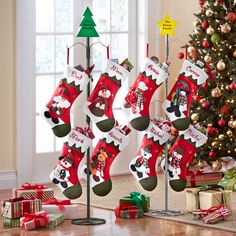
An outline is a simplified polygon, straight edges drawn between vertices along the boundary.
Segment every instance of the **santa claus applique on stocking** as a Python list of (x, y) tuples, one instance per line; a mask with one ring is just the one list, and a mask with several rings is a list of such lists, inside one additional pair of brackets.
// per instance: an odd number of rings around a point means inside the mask
[[(205, 135), (197, 129), (190, 125), (188, 129), (184, 131), (179, 131), (179, 136), (176, 140), (174, 144), (169, 152), (168, 157), (168, 167), (169, 179), (169, 183), (172, 189), (176, 191), (183, 191), (186, 187), (187, 183), (186, 174), (187, 168), (187, 164), (193, 159), (196, 152), (196, 148), (197, 148), (203, 145), (207, 140), (207, 136)], [(163, 160), (162, 165), (165, 170), (164, 164), (165, 160)]]
[(84, 179), (87, 179), (87, 173), (89, 170), (90, 176), (90, 185), (94, 193), (99, 196), (105, 196), (111, 191), (112, 187), (112, 183), (110, 177), (110, 168), (112, 163), (117, 156), (127, 145), (129, 140), (127, 136), (131, 130), (126, 126), (120, 126), (116, 125), (112, 130), (102, 136), (95, 148), (90, 158), (90, 166), (88, 170), (87, 165), (84, 165), (81, 170), (81, 173)]
[(148, 128), (145, 132), (140, 148), (135, 157), (130, 163), (129, 168), (131, 172), (145, 190), (150, 191), (154, 190), (157, 185), (157, 177), (155, 168), (157, 159), (163, 148), (166, 142), (168, 141), (170, 134), (171, 123), (164, 119), (159, 116), (152, 120), (151, 120)]
[(177, 80), (167, 97), (167, 99), (163, 102), (162, 106), (163, 110), (173, 125), (177, 130), (184, 130), (188, 128), (190, 124), (189, 111), (190, 106), (192, 98), (196, 93), (200, 85), (204, 83), (207, 80), (208, 76), (201, 68), (193, 64), (189, 60), (185, 60)]
[(148, 126), (150, 121), (149, 112), (149, 107), (151, 99), (154, 93), (161, 84), (167, 79), (168, 75), (168, 70), (169, 62), (161, 63), (159, 64), (155, 58), (151, 59), (147, 58), (144, 68), (140, 72), (133, 85), (130, 89), (126, 97), (124, 102), (121, 107), (124, 113), (128, 119), (132, 127), (137, 130), (141, 131), (146, 130)]
[(83, 129), (79, 127), (75, 127), (77, 128), (72, 129), (68, 136), (68, 140), (63, 146), (62, 150), (61, 155), (57, 164), (53, 171), (51, 172), (50, 177), (51, 181), (59, 187), (62, 192), (66, 197), (70, 199), (74, 199), (79, 198), (82, 193), (82, 189), (78, 177), (78, 167), (85, 154), (86, 151), (90, 145), (92, 140), (94, 136), (91, 130), (88, 128)]
[(120, 64), (120, 65), (111, 60), (107, 60), (107, 65), (104, 71), (101, 75), (94, 89), (88, 99), (88, 104), (84, 106), (84, 112), (94, 121), (96, 125), (102, 132), (106, 132), (110, 130), (114, 127), (115, 123), (114, 115), (113, 114), (112, 107), (116, 93), (120, 88), (128, 76), (129, 72), (133, 67), (127, 59)]
[(75, 100), (79, 95), (86, 87), (89, 81), (89, 76), (94, 66), (85, 71), (82, 66), (78, 66), (74, 68), (68, 65), (64, 74), (65, 78), (61, 80), (52, 97), (48, 103), (47, 102), (46, 107), (42, 112), (42, 116), (50, 125), (54, 133), (58, 137), (63, 137), (67, 135), (71, 130), (70, 115), (70, 111), (71, 107)]

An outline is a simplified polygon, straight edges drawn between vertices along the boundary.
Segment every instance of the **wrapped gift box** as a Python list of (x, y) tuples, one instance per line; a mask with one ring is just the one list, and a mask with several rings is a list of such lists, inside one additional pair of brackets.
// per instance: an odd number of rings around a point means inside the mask
[(201, 171), (197, 171), (193, 172), (194, 171), (188, 171), (187, 174), (186, 179), (187, 177), (187, 187), (197, 187), (207, 185), (211, 185), (218, 184), (218, 183), (222, 178), (224, 173), (220, 172), (202, 173)]
[(19, 188), (13, 189), (13, 193), (12, 191), (13, 197), (22, 197), (26, 199), (32, 199), (32, 198), (36, 199), (40, 199), (43, 201), (54, 198), (54, 193), (53, 189), (49, 188), (48, 187), (43, 185), (37, 184), (32, 185), (28, 183), (25, 184), (24, 184)]
[(14, 199), (10, 199), (7, 201), (2, 202), (2, 213), (3, 217), (14, 219), (22, 217), (26, 212), (29, 213), (34, 213), (38, 212), (42, 210), (42, 201), (38, 199), (27, 200), (22, 198), (16, 198)]
[(65, 219), (63, 214), (48, 214), (49, 220), (49, 224), (45, 227), (48, 228), (54, 228), (58, 226), (59, 225), (64, 222), (64, 218)]
[(150, 197), (139, 193), (137, 192), (132, 192), (131, 191), (130, 196), (125, 196), (120, 198), (119, 203), (119, 205), (126, 205), (131, 206), (136, 205), (138, 208), (143, 209), (144, 212), (148, 212), (150, 208)]
[(4, 226), (15, 227), (20, 227), (20, 219), (12, 219), (5, 217), (3, 217), (3, 224)]
[(236, 167), (234, 167), (230, 169), (225, 172), (224, 177), (224, 178), (219, 181), (219, 185), (223, 186), (225, 190), (233, 190), (231, 191), (236, 192)]
[(126, 219), (133, 219), (142, 218), (144, 214), (143, 210), (134, 205), (133, 206), (129, 206), (122, 204), (123, 205), (119, 205), (116, 209), (115, 207), (115, 213), (116, 217), (118, 217)]
[(22, 216), (20, 219), (20, 227), (24, 228), (26, 230), (31, 230), (37, 228), (44, 227), (48, 226), (49, 222), (49, 218), (47, 213), (44, 211), (42, 211), (34, 214), (25, 213), (23, 218)]
[(225, 205), (230, 211), (231, 207), (231, 199), (232, 191), (226, 190), (221, 190), (216, 188), (214, 189), (206, 189), (202, 188), (190, 188), (186, 189), (186, 210), (188, 211), (192, 211), (197, 209), (201, 209), (206, 210), (212, 207), (213, 206), (217, 206), (225, 203)]
[(79, 205), (77, 204), (71, 204), (71, 201), (69, 200), (62, 200), (62, 201), (55, 199), (50, 199), (43, 203), (42, 209), (48, 213), (49, 214), (63, 214), (65, 219), (75, 219), (79, 218)]

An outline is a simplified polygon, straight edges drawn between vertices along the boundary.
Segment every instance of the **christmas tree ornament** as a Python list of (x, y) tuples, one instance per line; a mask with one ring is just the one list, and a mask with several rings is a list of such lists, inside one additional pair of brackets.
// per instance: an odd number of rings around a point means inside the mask
[(211, 42), (216, 44), (219, 43), (220, 39), (220, 35), (216, 33), (214, 33), (211, 37)]
[(221, 28), (221, 32), (225, 34), (227, 34), (231, 31), (231, 27), (229, 23), (226, 23), (220, 26)]
[(102, 131), (102, 132), (106, 132), (110, 130), (114, 127), (115, 123), (115, 119), (113, 113), (112, 107), (116, 94), (128, 76), (129, 72), (133, 67), (126, 58), (120, 65), (111, 60), (108, 60), (105, 69), (102, 73), (94, 89), (88, 99), (87, 103), (84, 107), (84, 111), (95, 123), (98, 129)]
[(224, 127), (226, 125), (226, 121), (222, 118), (218, 121), (218, 125), (221, 127)]
[(207, 21), (205, 20), (204, 20), (201, 25), (203, 29), (207, 29), (209, 25)]
[(193, 99), (195, 102), (200, 102), (201, 98), (200, 96), (196, 95), (195, 96), (194, 94)]
[(183, 59), (184, 57), (184, 53), (183, 52), (179, 52), (177, 56), (178, 56), (179, 59)]
[(232, 137), (233, 135), (232, 131), (230, 130), (229, 130), (226, 132), (229, 137)]
[(168, 75), (168, 66), (171, 64), (168, 62), (160, 63), (156, 63), (156, 61), (152, 59), (147, 58), (146, 62), (143, 69), (142, 68), (140, 72), (133, 84), (130, 88), (128, 93), (125, 98), (123, 104), (122, 102), (121, 108), (123, 112), (127, 118), (133, 128), (140, 131), (147, 129), (150, 121), (149, 108), (151, 99), (154, 93), (161, 84), (167, 79)]
[(94, 193), (99, 196), (104, 196), (108, 194), (112, 189), (112, 182), (110, 176), (110, 168), (114, 160), (118, 155), (128, 144), (129, 138), (127, 137), (130, 132), (130, 128), (126, 126), (121, 126), (116, 123), (113, 129), (108, 132), (103, 134), (94, 149), (92, 154), (90, 158), (90, 164), (89, 168), (85, 164), (81, 169), (81, 174), (84, 179), (87, 180), (87, 171), (90, 175), (90, 185)]
[(221, 134), (220, 133), (219, 138), (220, 140), (224, 140), (225, 139), (225, 135)]
[(199, 22), (200, 21), (196, 20), (193, 22), (193, 26), (196, 27), (198, 26)]
[(207, 34), (209, 35), (213, 35), (215, 32), (214, 28), (213, 28), (210, 26), (209, 26), (206, 31)]
[(233, 53), (233, 57), (236, 58), (236, 48)]
[(54, 169), (50, 174), (50, 178), (53, 183), (57, 185), (64, 195), (66, 197), (70, 199), (76, 199), (80, 197), (82, 193), (82, 190), (80, 182), (78, 178), (78, 167), (85, 154), (91, 143), (94, 136), (92, 132), (89, 127), (87, 128), (75, 127), (77, 128), (72, 129), (68, 136), (68, 140), (64, 143), (59, 160)]
[(207, 89), (208, 89), (209, 86), (207, 82), (205, 82), (202, 84), (202, 88)]
[(216, 2), (215, 0), (216, 4), (221, 4), (225, 1), (223, 0), (216, 0)]
[(193, 46), (189, 46), (187, 49), (188, 53), (190, 53), (190, 54), (196, 51), (195, 47)]
[(216, 161), (212, 163), (212, 169), (215, 171), (220, 171), (222, 168), (222, 163), (218, 160), (216, 160)]
[(211, 91), (211, 93), (212, 97), (217, 98), (219, 98), (221, 95), (221, 89), (217, 87), (215, 88)]
[[(169, 183), (171, 187), (174, 191), (182, 191), (186, 188), (187, 182), (186, 176), (187, 168), (186, 168), (188, 163), (191, 162), (195, 155), (198, 147), (202, 146), (207, 140), (207, 136), (202, 133), (197, 129), (190, 125), (188, 129), (179, 132), (179, 137), (177, 138), (168, 155), (168, 163)], [(164, 164), (164, 160), (163, 159), (162, 164), (163, 168), (165, 168)]]
[(210, 108), (210, 103), (207, 101), (206, 101), (202, 103), (202, 108), (206, 109), (204, 110), (209, 110)]
[(81, 92), (85, 89), (89, 81), (89, 76), (94, 66), (85, 71), (81, 65), (74, 67), (67, 66), (64, 74), (64, 78), (61, 80), (49, 102), (47, 103), (45, 108), (40, 115), (48, 122), (51, 127), (54, 134), (58, 137), (64, 137), (69, 133), (71, 129), (70, 114), (70, 110), (72, 105)]
[(211, 9), (207, 9), (205, 13), (207, 17), (208, 16), (209, 17), (213, 15), (213, 11)]
[(202, 169), (204, 168), (206, 164), (204, 163), (206, 162), (200, 161), (198, 163), (199, 168)]
[(204, 83), (209, 76), (199, 67), (187, 60), (185, 60), (183, 64), (177, 80), (167, 97), (167, 99), (163, 102), (162, 107), (163, 110), (171, 122), (174, 127), (179, 130), (184, 130), (188, 128), (190, 123), (189, 111), (190, 105), (192, 98), (196, 93), (200, 85)]
[(212, 148), (213, 147), (217, 147), (218, 146), (218, 142), (216, 141), (215, 141), (211, 143)]
[(228, 104), (224, 104), (220, 109), (221, 112), (225, 114), (229, 114), (231, 110), (231, 108)]
[(215, 158), (216, 156), (216, 152), (212, 151), (209, 152), (209, 157), (211, 158)]
[(234, 122), (233, 117), (231, 117), (229, 123), (228, 121), (228, 125), (230, 128), (234, 128)]
[(135, 158), (130, 162), (129, 168), (131, 172), (144, 189), (148, 191), (151, 191), (155, 189), (157, 185), (157, 177), (155, 168), (157, 159), (163, 149), (164, 145), (168, 140), (170, 135), (171, 127), (171, 123), (164, 119), (159, 116), (152, 120), (151, 120), (148, 128), (145, 132), (142, 140), (141, 145), (137, 153)]
[(198, 121), (200, 117), (199, 113), (193, 113), (191, 116), (191, 120), (196, 123)]
[(225, 19), (232, 22), (236, 21), (236, 13), (234, 12), (230, 12), (226, 15)]
[(236, 83), (232, 82), (234, 83), (232, 83), (229, 85), (229, 89), (233, 91), (234, 90), (236, 90)]
[(200, 6), (203, 6), (205, 4), (205, 0), (199, 0), (198, 2)]
[(205, 48), (209, 48), (211, 45), (211, 43), (206, 39), (205, 38), (202, 42), (202, 46)]
[(220, 71), (225, 69), (225, 64), (221, 59), (217, 64), (217, 69), (220, 70)]
[(233, 120), (232, 127), (235, 128), (236, 128), (236, 119), (234, 122)]
[(214, 135), (217, 131), (217, 129), (211, 126), (208, 126), (206, 130), (208, 135)]
[(208, 54), (204, 56), (204, 61), (208, 64), (212, 62), (212, 57)]

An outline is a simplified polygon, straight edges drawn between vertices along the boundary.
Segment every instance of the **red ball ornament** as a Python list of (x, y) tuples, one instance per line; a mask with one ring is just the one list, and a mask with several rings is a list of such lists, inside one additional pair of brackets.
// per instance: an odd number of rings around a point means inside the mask
[(195, 96), (194, 94), (193, 99), (195, 102), (200, 102), (201, 98), (200, 96), (196, 95)]
[(216, 156), (216, 152), (212, 151), (209, 152), (209, 157), (211, 158), (215, 158)]
[(226, 125), (226, 121), (225, 120), (221, 118), (218, 122), (218, 124), (220, 127), (224, 127)]
[(207, 29), (209, 25), (207, 21), (205, 20), (204, 20), (201, 25), (203, 29)]
[(202, 108), (206, 109), (204, 110), (209, 110), (210, 106), (210, 103), (207, 101), (206, 101), (202, 103)]
[(224, 104), (226, 105), (223, 105), (220, 109), (221, 112), (225, 114), (229, 114), (229, 113), (231, 110), (230, 106), (228, 104)]
[(200, 0), (198, 1), (199, 5), (203, 6), (205, 4), (205, 0)]
[(184, 53), (183, 52), (179, 52), (177, 56), (178, 56), (179, 59), (183, 59), (184, 57)]
[(229, 89), (234, 91), (235, 89), (236, 91), (236, 83), (232, 82), (234, 83), (232, 83), (229, 85)]
[(206, 130), (208, 135), (212, 135), (216, 133), (217, 129), (213, 127), (209, 126), (209, 128), (208, 126)]
[(223, 0), (216, 0), (216, 3), (219, 4), (223, 3), (225, 1)]
[(205, 48), (209, 48), (211, 45), (209, 41), (205, 39), (204, 41), (203, 39), (202, 46)]
[(232, 22), (236, 21), (236, 13), (234, 12), (229, 12), (225, 18), (227, 20), (231, 21)]
[(205, 81), (202, 85), (203, 88), (206, 89), (209, 87), (208, 83), (206, 82)]

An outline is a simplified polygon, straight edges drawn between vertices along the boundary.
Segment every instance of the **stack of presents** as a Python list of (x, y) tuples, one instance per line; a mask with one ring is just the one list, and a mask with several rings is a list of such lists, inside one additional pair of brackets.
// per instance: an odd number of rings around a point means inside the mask
[(1, 204), (2, 205), (3, 225), (10, 227), (21, 227), (27, 230), (32, 230), (38, 228), (52, 228), (56, 227), (60, 224), (66, 219), (77, 219), (79, 212), (78, 208), (78, 204), (72, 204), (70, 200), (59, 200), (54, 197), (54, 190), (43, 185), (36, 184), (32, 185), (27, 183), (23, 185), (19, 188), (13, 189), (12, 198), (4, 200)]

